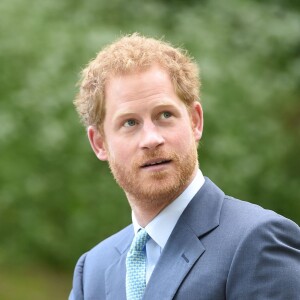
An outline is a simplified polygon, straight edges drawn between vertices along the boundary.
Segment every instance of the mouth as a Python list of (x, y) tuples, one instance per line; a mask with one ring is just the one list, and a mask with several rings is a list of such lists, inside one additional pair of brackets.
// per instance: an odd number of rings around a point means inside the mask
[(167, 165), (167, 164), (171, 163), (171, 160), (167, 159), (163, 159), (159, 158), (157, 159), (153, 159), (148, 161), (142, 165), (141, 164), (141, 168), (151, 168), (151, 167)]

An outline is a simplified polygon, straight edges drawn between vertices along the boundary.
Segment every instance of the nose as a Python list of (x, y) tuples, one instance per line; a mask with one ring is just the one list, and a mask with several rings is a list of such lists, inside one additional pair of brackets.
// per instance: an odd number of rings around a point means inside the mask
[(153, 149), (165, 143), (163, 142), (165, 141), (163, 137), (156, 126), (152, 122), (148, 124), (144, 124), (143, 129), (141, 133), (140, 144), (140, 148), (145, 149)]

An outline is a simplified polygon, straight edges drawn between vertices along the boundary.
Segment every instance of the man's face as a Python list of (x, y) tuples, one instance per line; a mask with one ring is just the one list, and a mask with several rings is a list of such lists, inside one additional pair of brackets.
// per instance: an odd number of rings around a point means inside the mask
[(176, 94), (168, 74), (156, 65), (147, 70), (115, 77), (109, 80), (106, 86), (105, 100), (106, 104), (106, 114), (103, 126), (104, 138), (93, 127), (89, 127), (89, 139), (94, 150), (99, 159), (108, 161), (112, 172), (116, 180), (126, 193), (129, 200), (141, 201), (145, 204), (154, 205), (164, 201), (171, 202), (183, 191), (193, 178), (197, 169), (197, 142), (201, 139), (202, 129), (202, 112), (200, 104), (195, 101), (189, 114), (186, 107)]

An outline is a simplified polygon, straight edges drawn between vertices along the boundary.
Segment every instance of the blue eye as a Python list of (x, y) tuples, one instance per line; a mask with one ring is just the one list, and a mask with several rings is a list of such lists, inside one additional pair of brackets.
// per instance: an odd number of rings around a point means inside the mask
[(124, 127), (130, 127), (135, 126), (137, 122), (133, 119), (131, 119), (127, 120), (124, 124)]
[(162, 118), (165, 119), (169, 118), (173, 115), (169, 112), (167, 111), (162, 113)]

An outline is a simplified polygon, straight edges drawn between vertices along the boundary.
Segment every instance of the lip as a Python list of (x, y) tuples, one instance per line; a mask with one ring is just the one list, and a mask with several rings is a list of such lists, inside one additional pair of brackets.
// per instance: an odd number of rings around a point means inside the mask
[(171, 161), (170, 159), (164, 158), (154, 158), (156, 159), (152, 159), (147, 161), (141, 165), (141, 168), (145, 169), (150, 168), (158, 167), (163, 166), (170, 163)]

